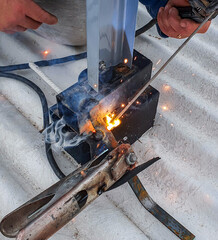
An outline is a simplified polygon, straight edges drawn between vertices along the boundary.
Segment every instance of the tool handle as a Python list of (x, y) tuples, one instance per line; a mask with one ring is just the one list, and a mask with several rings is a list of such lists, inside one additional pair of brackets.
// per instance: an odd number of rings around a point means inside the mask
[(191, 6), (186, 6), (188, 7), (177, 7), (177, 9), (179, 12), (180, 17), (183, 18), (190, 19), (196, 22), (201, 23), (204, 21), (204, 17), (199, 14), (196, 11), (195, 12)]
[[(202, 23), (209, 14), (210, 13), (207, 13), (201, 9), (197, 8), (193, 8), (192, 6), (187, 6), (185, 7), (177, 7), (177, 9), (181, 18), (185, 18), (190, 19), (198, 23)], [(217, 9), (209, 20), (211, 20), (217, 16), (218, 15), (218, 11)]]

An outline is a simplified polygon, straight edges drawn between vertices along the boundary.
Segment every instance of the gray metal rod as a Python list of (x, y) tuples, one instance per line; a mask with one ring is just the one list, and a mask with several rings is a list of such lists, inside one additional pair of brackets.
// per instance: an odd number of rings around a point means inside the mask
[(151, 83), (152, 81), (156, 79), (159, 75), (165, 68), (174, 58), (185, 46), (193, 37), (202, 27), (213, 15), (216, 12), (213, 12), (206, 18), (205, 19), (197, 28), (188, 38), (176, 51), (165, 63), (159, 70), (144, 86), (135, 96), (126, 106), (114, 119), (115, 120), (121, 118), (122, 116), (130, 107), (138, 98), (146, 89)]

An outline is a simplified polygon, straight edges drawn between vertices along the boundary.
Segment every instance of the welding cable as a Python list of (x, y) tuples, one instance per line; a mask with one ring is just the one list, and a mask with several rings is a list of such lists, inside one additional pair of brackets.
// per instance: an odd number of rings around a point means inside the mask
[(57, 94), (61, 93), (62, 91), (47, 75), (43, 72), (41, 70), (37, 65), (33, 63), (29, 63), (29, 67), (39, 76), (40, 76), (40, 78), (48, 84), (56, 93)]
[(144, 33), (154, 26), (156, 23), (157, 25), (157, 19), (152, 19), (152, 20), (142, 27), (140, 29), (136, 30), (135, 35), (135, 37), (137, 37), (143, 33)]
[[(79, 60), (87, 58), (87, 52), (83, 52), (83, 53), (72, 55), (66, 57), (48, 60), (43, 60), (35, 62), (33, 63), (39, 67), (43, 67), (56, 65)], [(30, 69), (29, 63), (26, 63), (22, 64), (12, 65), (4, 66), (0, 66), (0, 72), (10, 72), (18, 70), (21, 70)], [(151, 21), (141, 28), (136, 31), (135, 36), (136, 37), (140, 35), (145, 32), (151, 28), (157, 23), (157, 19), (152, 19)]]
[[(56, 65), (79, 60), (87, 58), (87, 52), (83, 52), (83, 53), (72, 55), (66, 57), (48, 60), (43, 60), (35, 62), (33, 63), (39, 67), (43, 67)], [(0, 72), (10, 72), (18, 70), (23, 70), (30, 69), (29, 63), (23, 63), (25, 64), (20, 64), (4, 66), (0, 66)], [(152, 19), (149, 23), (144, 26), (136, 31), (135, 36), (136, 37), (140, 35), (145, 32), (151, 28), (157, 23), (157, 19)]]
[[(38, 67), (43, 67), (56, 65), (79, 60), (84, 59), (87, 57), (87, 53), (85, 52), (83, 53), (78, 54), (74, 55), (71, 55), (66, 57), (54, 59), (49, 60), (45, 60), (34, 62)], [(12, 65), (4, 66), (0, 66), (0, 72), (9, 72), (17, 70), (21, 70), (30, 69), (29, 63), (26, 63), (22, 64)]]
[[(0, 72), (0, 77), (10, 78), (11, 79), (16, 80), (23, 83), (27, 85), (35, 91), (38, 95), (40, 99), (42, 107), (43, 113), (43, 128), (46, 129), (49, 125), (49, 114), (47, 101), (45, 96), (41, 89), (34, 83), (28, 79), (18, 75), (17, 74), (7, 73)], [(48, 161), (51, 167), (58, 178), (61, 179), (65, 177), (65, 175), (58, 166), (52, 152), (51, 144), (45, 142), (46, 156), (47, 154)]]

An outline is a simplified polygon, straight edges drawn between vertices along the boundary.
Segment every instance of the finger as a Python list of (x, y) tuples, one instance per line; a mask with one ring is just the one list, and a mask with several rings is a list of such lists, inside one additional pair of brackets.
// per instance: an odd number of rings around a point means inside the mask
[(169, 11), (169, 15), (168, 20), (170, 22), (170, 26), (177, 32), (179, 32), (183, 31), (186, 27), (186, 23), (181, 21), (183, 20), (180, 17), (177, 9), (173, 7), (173, 9), (172, 7)]
[(8, 29), (8, 31), (17, 32), (23, 32), (27, 30), (28, 29), (21, 26), (17, 25), (18, 26), (13, 27), (10, 29)]
[(166, 35), (170, 37), (179, 39), (181, 38), (185, 38), (185, 35), (182, 34), (177, 31), (174, 30), (171, 26), (167, 28), (165, 28), (165, 26), (160, 23), (162, 22), (158, 23), (159, 26), (162, 32)]
[(28, 5), (25, 10), (26, 10), (26, 15), (34, 20), (38, 22), (49, 24), (49, 25), (56, 24), (58, 20), (55, 16), (49, 13), (41, 8), (35, 3), (32, 1), (30, 1)]
[(158, 24), (160, 28), (162, 31), (162, 32), (166, 32), (168, 27), (169, 27), (169, 25), (165, 23), (165, 19), (164, 15), (165, 16), (164, 12), (164, 8), (160, 8), (159, 11), (157, 18), (158, 22)]
[(8, 34), (12, 34), (16, 33), (16, 32), (8, 30), (5, 30), (4, 33)]
[(158, 24), (162, 32), (166, 35), (170, 37), (174, 37), (178, 35), (177, 31), (176, 33), (175, 31), (171, 26), (167, 27), (164, 23), (163, 25), (163, 15), (161, 10), (160, 13), (158, 15)]
[(25, 28), (28, 29), (34, 29), (34, 30), (38, 29), (41, 25), (42, 23), (36, 21), (26, 16), (23, 21), (22, 21), (20, 25)]
[(168, 20), (169, 13), (170, 7), (171, 9), (170, 5), (167, 5), (164, 9), (164, 11), (162, 13), (162, 22), (165, 26), (166, 28), (170, 27), (170, 24)]

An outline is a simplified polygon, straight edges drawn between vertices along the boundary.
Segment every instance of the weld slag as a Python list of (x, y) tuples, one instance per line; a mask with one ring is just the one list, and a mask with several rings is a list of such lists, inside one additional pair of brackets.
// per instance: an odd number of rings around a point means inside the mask
[(69, 130), (69, 129), (66, 124), (66, 123), (63, 118), (55, 122), (52, 122), (49, 127), (44, 130), (43, 133), (45, 142), (46, 142), (53, 145), (55, 147), (59, 148), (76, 147), (87, 139), (89, 135), (84, 133), (85, 134), (79, 135), (74, 133), (76, 132), (70, 131)]

